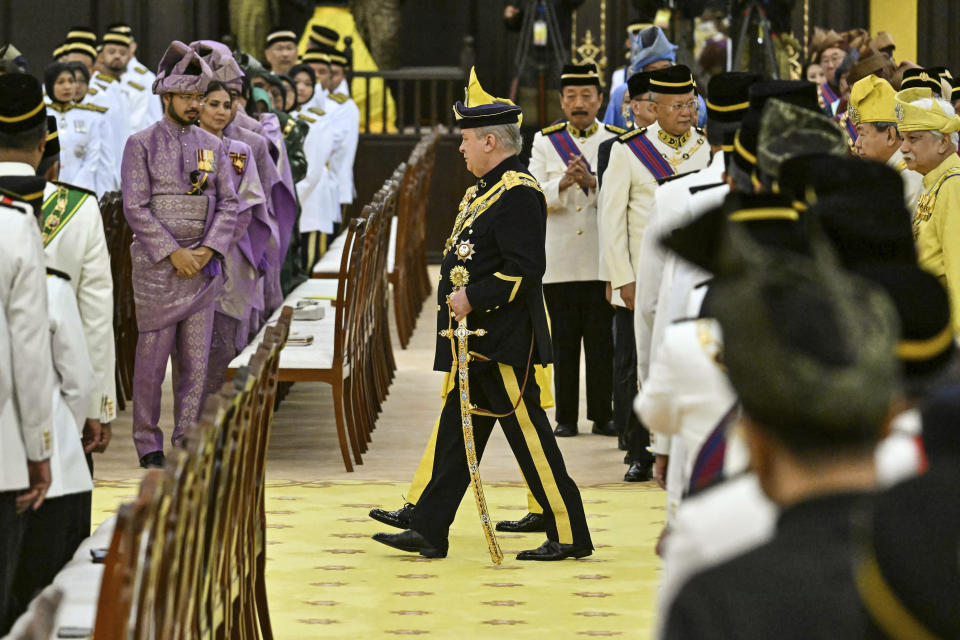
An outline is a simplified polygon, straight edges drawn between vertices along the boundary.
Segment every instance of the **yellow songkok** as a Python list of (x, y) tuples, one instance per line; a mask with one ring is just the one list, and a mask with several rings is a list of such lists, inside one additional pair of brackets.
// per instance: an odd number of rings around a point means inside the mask
[(929, 88), (921, 87), (901, 91), (895, 95), (896, 100), (895, 111), (898, 127), (901, 132), (910, 131), (938, 131), (945, 134), (960, 132), (960, 117), (946, 115), (935, 102), (930, 109), (921, 108), (910, 103), (926, 98), (934, 98), (933, 93)]
[(896, 92), (887, 80), (871, 75), (863, 78), (855, 83), (851, 89), (847, 114), (852, 124), (886, 122), (898, 122), (895, 112), (896, 98)]

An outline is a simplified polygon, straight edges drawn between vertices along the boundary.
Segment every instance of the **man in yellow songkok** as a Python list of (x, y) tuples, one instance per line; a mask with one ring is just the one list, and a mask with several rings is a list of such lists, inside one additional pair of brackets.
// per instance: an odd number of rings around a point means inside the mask
[(851, 89), (847, 113), (851, 123), (856, 127), (857, 135), (854, 148), (861, 158), (884, 163), (899, 172), (904, 184), (905, 203), (911, 213), (915, 212), (918, 199), (923, 191), (922, 176), (918, 173), (907, 168), (900, 149), (902, 138), (897, 128), (895, 109), (896, 101), (896, 93), (892, 86), (884, 79), (874, 75), (869, 75), (856, 82)]
[(934, 95), (929, 88), (905, 89), (896, 95), (895, 113), (899, 130), (904, 138), (901, 149), (908, 168), (922, 174), (925, 191), (919, 200), (913, 222), (914, 237), (916, 241), (920, 266), (944, 280), (950, 294), (952, 314), (955, 329), (960, 328), (960, 180), (955, 179), (960, 173), (960, 157), (956, 156), (960, 120), (950, 103)]

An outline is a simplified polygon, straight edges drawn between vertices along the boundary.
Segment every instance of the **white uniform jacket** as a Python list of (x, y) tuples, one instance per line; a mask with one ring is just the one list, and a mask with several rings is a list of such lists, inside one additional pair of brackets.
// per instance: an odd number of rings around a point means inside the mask
[(336, 90), (326, 96), (324, 109), (330, 116), (336, 128), (342, 128), (344, 137), (343, 144), (335, 149), (331, 165), (335, 167), (335, 171), (338, 178), (339, 204), (349, 204), (353, 203), (356, 193), (354, 181), (354, 164), (358, 143), (360, 116), (359, 110), (356, 104), (349, 95), (349, 87), (345, 78)]
[[(66, 221), (58, 232), (48, 237), (44, 247), (46, 266), (68, 275), (75, 294), (83, 326), (87, 350), (93, 364), (95, 377), (93, 390), (89, 398), (86, 417), (110, 423), (116, 416), (115, 365), (115, 346), (113, 328), (113, 304), (112, 275), (99, 206), (93, 194), (87, 194), (75, 211)], [(21, 163), (0, 163), (0, 175), (33, 175), (31, 166)], [(59, 197), (57, 184), (48, 182), (44, 191), (44, 203)]]
[(67, 279), (57, 275), (47, 275), (47, 291), (54, 386), (52, 393), (52, 404), (54, 437), (51, 459), (51, 484), (47, 493), (48, 499), (91, 490), (93, 485), (84, 454), (81, 437), (88, 401), (94, 383), (94, 374), (86, 348), (81, 320), (74, 293)]
[(618, 128), (604, 126), (597, 120), (587, 129), (581, 132), (567, 123), (557, 123), (534, 134), (529, 170), (541, 185), (545, 196), (547, 209), (546, 244), (546, 269), (543, 278), (543, 284), (576, 281), (595, 281), (599, 279), (599, 249), (597, 211), (598, 193), (596, 187), (585, 191), (575, 183), (563, 191), (559, 191), (559, 184), (568, 166), (550, 139), (566, 132), (573, 141), (573, 155), (583, 155), (595, 175), (599, 146), (603, 142), (622, 133)]
[(674, 472), (667, 482), (668, 502), (668, 518), (673, 516), (690, 481), (695, 461), (703, 444), (736, 403), (736, 396), (719, 362), (722, 345), (721, 329), (714, 319), (694, 319), (677, 322), (666, 329), (663, 343), (651, 367), (649, 376), (635, 400), (636, 411), (644, 425), (654, 432), (682, 440), (682, 456), (678, 459), (672, 450), (668, 468)]
[(119, 82), (115, 81), (108, 82), (101, 74), (95, 73), (91, 79), (88, 90), (88, 94), (83, 103), (105, 108), (108, 124), (108, 140), (112, 147), (113, 155), (117, 159), (112, 175), (114, 186), (109, 190), (120, 190), (120, 163), (127, 140), (130, 134), (130, 107), (129, 102), (120, 87)]
[(309, 125), (309, 131), (304, 141), (303, 150), (307, 160), (307, 174), (296, 186), (298, 198), (301, 206), (300, 233), (307, 233), (317, 231), (329, 234), (333, 232), (333, 224), (340, 219), (340, 184), (335, 157), (336, 152), (344, 146), (346, 139), (346, 129), (336, 126), (337, 122), (320, 106), (309, 106), (303, 110), (291, 115)]
[[(638, 373), (641, 383), (646, 379), (655, 348), (662, 339), (663, 329), (677, 319), (686, 316), (685, 295), (679, 304), (671, 304), (669, 310), (665, 309), (664, 290), (669, 291), (679, 259), (660, 245), (660, 239), (675, 229), (691, 221), (716, 202), (715, 198), (705, 201), (699, 188), (721, 182), (724, 169), (723, 151), (718, 151), (708, 167), (668, 182), (657, 189), (651, 218), (648, 224), (648, 232), (644, 234), (637, 263), (634, 323), (638, 358)], [(728, 190), (725, 185), (720, 190), (724, 196)]]
[[(672, 167), (675, 174), (704, 168), (710, 160), (710, 150), (705, 134), (697, 128), (678, 138), (662, 131), (657, 123), (650, 127), (635, 130), (622, 135), (617, 143), (613, 144), (601, 191), (598, 217), (600, 253), (600, 279), (610, 282), (614, 290), (635, 281), (642, 239), (654, 205), (654, 194), (658, 186), (656, 178), (641, 162), (627, 144), (632, 137), (644, 134), (659, 153)], [(614, 291), (614, 304), (624, 306), (618, 292)]]
[(162, 118), (162, 105), (161, 98), (152, 92), (152, 84), (145, 84), (143, 79), (130, 77), (130, 74), (126, 74), (118, 81), (122, 91), (125, 95), (130, 109), (128, 118), (130, 129), (130, 135), (144, 129), (158, 121)]
[(53, 442), (51, 427), (53, 382), (47, 308), (44, 258), (39, 226), (29, 207), (0, 206), (0, 326), (0, 451), (0, 491), (18, 491), (29, 487), (27, 460), (40, 461), (49, 458)]
[(100, 199), (106, 192), (116, 188), (114, 175), (120, 159), (114, 156), (114, 148), (111, 141), (107, 111), (102, 108), (88, 103), (48, 104), (47, 113), (57, 118), (57, 129), (60, 146), (60, 171), (59, 178), (65, 182), (93, 191)]

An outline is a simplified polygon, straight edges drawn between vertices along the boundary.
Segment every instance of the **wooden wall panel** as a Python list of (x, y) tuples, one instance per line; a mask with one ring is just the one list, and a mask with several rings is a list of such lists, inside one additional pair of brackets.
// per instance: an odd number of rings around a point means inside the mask
[(918, 0), (918, 53), (916, 62), (923, 66), (947, 65), (956, 79), (960, 73), (960, 43), (957, 36), (960, 32), (960, 4), (954, 1), (936, 0)]

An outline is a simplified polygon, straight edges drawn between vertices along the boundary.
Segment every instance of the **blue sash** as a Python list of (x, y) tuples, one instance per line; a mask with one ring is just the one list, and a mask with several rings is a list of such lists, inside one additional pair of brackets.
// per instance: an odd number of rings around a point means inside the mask
[(646, 134), (637, 134), (628, 140), (626, 144), (640, 161), (651, 173), (658, 181), (673, 176), (675, 172), (673, 168), (663, 157), (653, 144), (646, 136)]
[[(570, 135), (568, 129), (565, 127), (548, 135), (548, 137), (565, 165), (568, 166), (573, 159), (578, 156), (583, 156), (582, 152)], [(582, 159), (588, 170), (593, 173), (585, 156)], [(581, 186), (582, 191), (587, 195), (588, 189)]]

